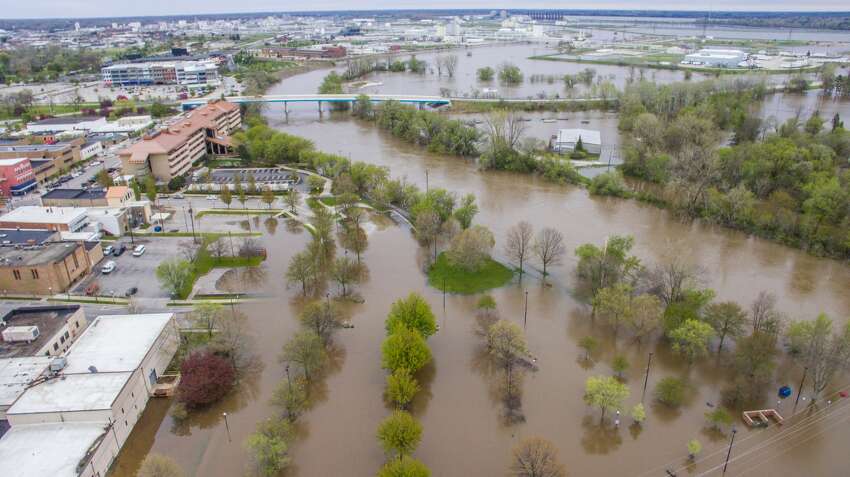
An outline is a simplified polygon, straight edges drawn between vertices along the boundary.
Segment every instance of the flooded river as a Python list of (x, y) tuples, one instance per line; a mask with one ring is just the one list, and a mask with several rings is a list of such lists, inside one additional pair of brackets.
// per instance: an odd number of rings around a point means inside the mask
[[(608, 330), (591, 322), (588, 307), (574, 296), (576, 285), (572, 249), (585, 242), (600, 243), (615, 233), (635, 236), (634, 253), (649, 264), (674, 255), (703, 267), (719, 299), (749, 304), (762, 289), (776, 294), (780, 308), (796, 319), (811, 319), (823, 311), (842, 323), (850, 316), (850, 265), (815, 257), (777, 244), (718, 227), (679, 221), (663, 210), (633, 201), (592, 197), (582, 188), (552, 184), (526, 175), (478, 171), (473, 161), (428, 154), (343, 113), (318, 115), (313, 109), (296, 110), (285, 122), (282, 111), (272, 108), (267, 113), (272, 127), (312, 139), (319, 149), (391, 168), (392, 176), (404, 176), (424, 189), (427, 171), (430, 186), (476, 195), (481, 210), (475, 221), (492, 229), (497, 241), (495, 256), (501, 259), (506, 229), (523, 219), (537, 228), (552, 226), (563, 232), (568, 252), (562, 265), (553, 270), (550, 287), (543, 287), (536, 275), (493, 291), (501, 317), (523, 323), (524, 292), (528, 292), (527, 340), (540, 368), (524, 380), (522, 403), (525, 422), (508, 427), (500, 417), (501, 405), (493, 394), (494, 378), (482, 364), (474, 310), (476, 297), (446, 296), (427, 286), (419, 247), (405, 228), (383, 224), (369, 228), (369, 247), (364, 256), (372, 278), (358, 289), (366, 303), (352, 307), (353, 329), (340, 330), (336, 339), (339, 348), (314, 408), (304, 416), (293, 454), (295, 464), (286, 476), (372, 476), (385, 460), (374, 435), (379, 421), (389, 413), (382, 400), (385, 373), (380, 367), (380, 345), (384, 335), (383, 322), (392, 301), (413, 291), (422, 293), (432, 305), (441, 328), (429, 341), (435, 361), (418, 376), (423, 388), (414, 404), (414, 412), (424, 425), (423, 440), (415, 455), (430, 467), (434, 476), (504, 476), (511, 448), (523, 437), (541, 436), (555, 443), (570, 475), (663, 476), (666, 468), (681, 475), (705, 472), (718, 476), (728, 439), (704, 429), (704, 413), (720, 401), (720, 393), (730, 377), (714, 355), (690, 369), (663, 346), (639, 346), (623, 340), (614, 343)], [(269, 251), (265, 281), (256, 287), (275, 296), (271, 301), (237, 306), (247, 316), (262, 367), (242, 380), (239, 393), (179, 426), (167, 414), (168, 401), (152, 401), (117, 461), (115, 476), (130, 477), (148, 451), (170, 455), (193, 476), (241, 476), (249, 459), (242, 443), (259, 421), (274, 415), (268, 403), (273, 387), (285, 377), (276, 355), (298, 326), (295, 290), (286, 288), (282, 277), (289, 258), (305, 247), (309, 234), (281, 225), (263, 227), (262, 239)], [(833, 427), (847, 418), (848, 404), (840, 400), (824, 413), (829, 419), (803, 421), (802, 413), (786, 426), (801, 422), (793, 440), (770, 441), (777, 430), (751, 431), (740, 426), (729, 475), (846, 475), (848, 426)], [(643, 427), (598, 425), (599, 413), (582, 402), (586, 377), (612, 374), (610, 362), (617, 353), (627, 356), (631, 366), (625, 377), (632, 390), (626, 408), (640, 402), (647, 353), (655, 352), (646, 399), (648, 419)], [(684, 406), (676, 412), (650, 404), (653, 385), (666, 376), (686, 377), (693, 387)], [(312, 92), (324, 72), (313, 72), (281, 82), (271, 93)], [(777, 407), (774, 390), (782, 384), (798, 384), (802, 370), (783, 362), (779, 378), (765, 399), (765, 406)], [(578, 340), (592, 334), (603, 343), (591, 367), (584, 365)], [(705, 459), (689, 466), (685, 459), (688, 439), (702, 440)], [(602, 126), (616, 121), (603, 113), (586, 113)], [(777, 405), (788, 418), (792, 401)], [(534, 134), (544, 136), (550, 131), (536, 128)], [(847, 377), (834, 380), (843, 386)]]

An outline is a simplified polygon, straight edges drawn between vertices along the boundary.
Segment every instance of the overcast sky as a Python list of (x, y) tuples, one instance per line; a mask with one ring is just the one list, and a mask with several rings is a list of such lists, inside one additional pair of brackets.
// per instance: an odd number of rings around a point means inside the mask
[(665, 0), (624, 1), (606, 0), (567, 2), (546, 1), (460, 0), (316, 0), (308, 1), (294, 0), (1, 0), (5, 4), (0, 11), (0, 18), (88, 17), (157, 15), (278, 11), (359, 9), (483, 8), (487, 9), (512, 8), (631, 9), (678, 10), (689, 9), (693, 10), (746, 11), (850, 11), (850, 3), (846, 0), (774, 0), (769, 2), (749, 0), (712, 0), (685, 4), (681, 1)]

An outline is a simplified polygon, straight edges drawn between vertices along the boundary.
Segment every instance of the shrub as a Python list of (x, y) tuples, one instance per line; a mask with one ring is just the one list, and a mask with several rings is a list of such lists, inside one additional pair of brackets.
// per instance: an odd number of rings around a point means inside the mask
[(657, 384), (655, 390), (655, 397), (660, 402), (671, 407), (677, 407), (683, 403), (686, 384), (680, 379), (673, 377), (666, 377)]
[(210, 404), (222, 398), (232, 387), (235, 377), (235, 371), (231, 363), (227, 360), (206, 350), (199, 350), (191, 353), (181, 364), (181, 378), (177, 391), (178, 400), (189, 407), (198, 407)]
[(615, 170), (601, 174), (592, 178), (588, 187), (591, 194), (598, 195), (604, 195), (622, 197), (627, 197), (629, 192), (625, 184), (621, 173)]

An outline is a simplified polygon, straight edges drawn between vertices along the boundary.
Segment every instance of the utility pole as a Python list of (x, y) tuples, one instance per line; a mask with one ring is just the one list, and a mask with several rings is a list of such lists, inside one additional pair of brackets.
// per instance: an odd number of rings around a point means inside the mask
[(188, 210), (192, 228), (193, 243), (197, 244), (197, 240), (195, 230), (194, 219), (193, 210), (191, 206), (192, 205), (190, 205)]
[(808, 366), (804, 367), (804, 372), (802, 376), (794, 406), (794, 413), (796, 410), (797, 405), (800, 399), (803, 387), (807, 374)]
[(524, 331), (527, 327), (527, 322), (528, 302), (528, 291), (526, 290), (524, 294), (525, 295), (524, 312)]
[(648, 360), (648, 361), (645, 374), (645, 379), (643, 387), (642, 396), (642, 402), (644, 397), (648, 382), (648, 377), (650, 369), (653, 353), (649, 351)]
[(425, 173), (426, 177), (426, 193), (430, 192), (429, 191), (429, 171), (426, 167)]
[(723, 469), (723, 475), (725, 475), (731, 453), (732, 448), (737, 430), (734, 427), (732, 430), (732, 434), (726, 458)]

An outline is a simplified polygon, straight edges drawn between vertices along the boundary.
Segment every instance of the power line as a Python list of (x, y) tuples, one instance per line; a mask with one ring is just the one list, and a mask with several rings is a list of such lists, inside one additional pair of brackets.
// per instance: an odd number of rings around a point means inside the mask
[[(650, 469), (639, 474), (635, 477), (644, 477), (651, 474), (654, 474), (672, 465), (679, 465), (675, 463), (682, 460), (679, 456), (677, 458), (663, 464)], [(808, 420), (814, 419), (820, 413), (827, 411), (832, 408), (827, 407), (819, 410), (811, 414), (800, 419), (784, 429), (785, 431), (789, 431), (800, 425), (804, 424)], [(714, 456), (721, 454), (727, 450), (725, 445), (715, 451), (700, 458), (691, 464), (702, 462)], [(762, 432), (755, 432), (737, 441), (734, 448), (740, 448), (745, 442), (750, 440), (755, 437), (761, 436)], [(850, 390), (850, 384), (848, 384), (825, 397), (825, 399), (837, 396), (842, 392)], [(794, 418), (793, 415), (789, 420)]]

